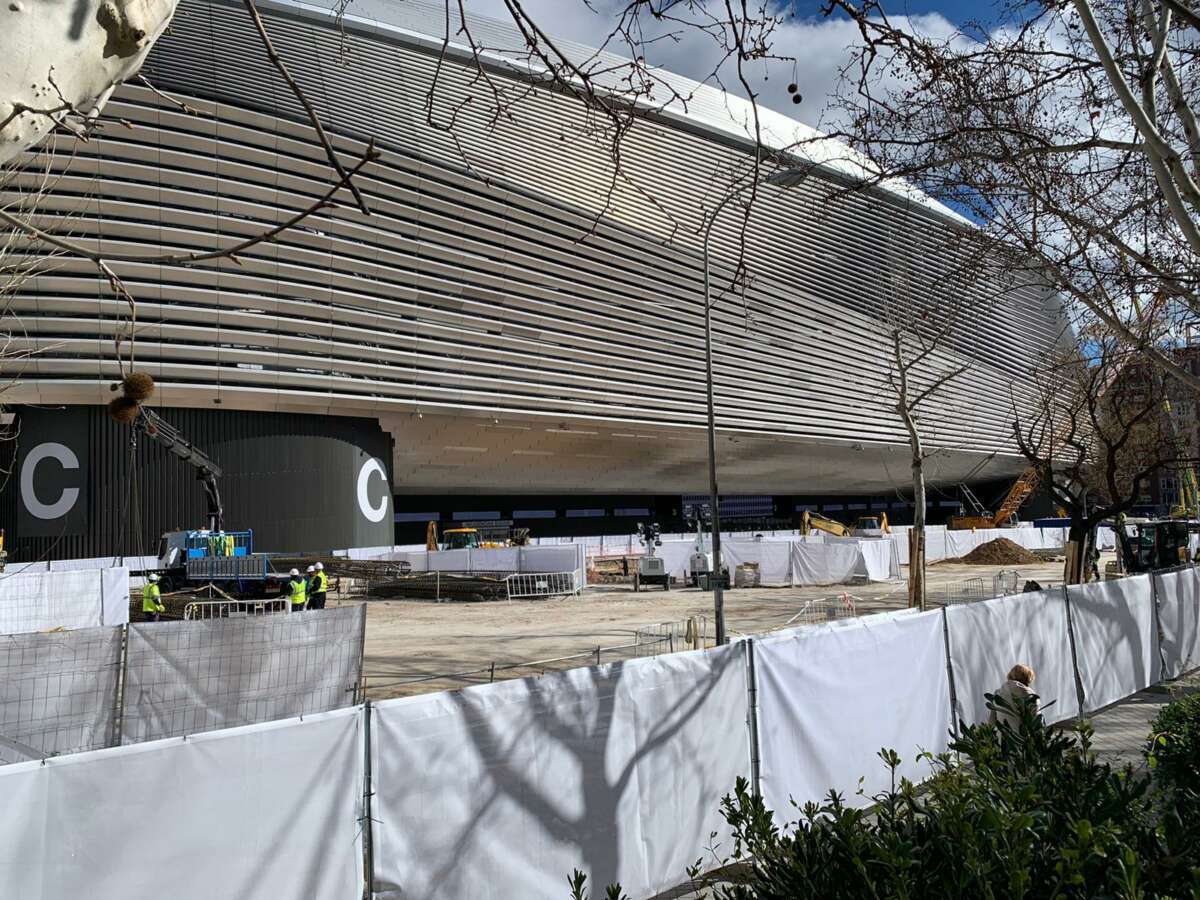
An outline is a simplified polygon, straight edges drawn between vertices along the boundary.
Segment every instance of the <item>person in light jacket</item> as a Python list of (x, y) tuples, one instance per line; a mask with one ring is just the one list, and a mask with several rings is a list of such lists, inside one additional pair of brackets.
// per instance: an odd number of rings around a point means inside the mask
[(1008, 723), (1014, 730), (1019, 727), (1020, 717), (1018, 710), (1021, 704), (1033, 704), (1036, 711), (1039, 698), (1032, 688), (1036, 675), (1030, 667), (1022, 664), (1016, 664), (1008, 673), (1006, 682), (993, 693), (997, 698), (1007, 704), (1010, 709), (1000, 708), (999, 704), (994, 704), (989, 714), (989, 723), (994, 724)]

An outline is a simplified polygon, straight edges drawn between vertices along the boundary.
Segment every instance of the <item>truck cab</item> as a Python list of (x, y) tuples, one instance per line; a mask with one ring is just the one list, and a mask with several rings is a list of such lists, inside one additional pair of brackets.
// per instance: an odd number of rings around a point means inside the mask
[(459, 528), (457, 529), (449, 529), (443, 532), (442, 550), (477, 549), (481, 547), (481, 536), (477, 528)]

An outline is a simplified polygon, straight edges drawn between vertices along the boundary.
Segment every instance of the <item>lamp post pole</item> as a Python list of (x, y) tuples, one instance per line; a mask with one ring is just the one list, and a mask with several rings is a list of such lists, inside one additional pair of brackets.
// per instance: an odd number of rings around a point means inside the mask
[[(703, 257), (703, 284), (706, 398), (707, 404), (707, 438), (710, 504), (712, 512), (713, 586), (716, 641), (719, 646), (727, 643), (724, 603), (724, 586), (722, 577), (718, 479), (716, 467), (714, 385), (712, 342), (712, 308), (710, 262), (710, 242), (712, 230), (720, 214), (736, 194), (731, 190), (716, 207), (704, 228)], [(798, 167), (780, 171), (761, 180), (759, 184), (772, 184), (786, 188), (791, 187), (805, 179), (810, 172), (810, 167)]]
[(712, 331), (711, 324), (712, 306), (710, 280), (710, 261), (709, 244), (713, 222), (727, 201), (728, 197), (714, 212), (705, 231), (703, 254), (703, 285), (706, 393), (707, 399), (707, 430), (709, 487), (712, 521), (712, 541), (713, 565), (710, 577), (713, 588), (714, 614), (717, 646), (724, 645), (727, 641), (724, 609), (723, 582), (721, 562), (721, 538), (719, 508), (719, 496), (716, 466), (714, 388), (712, 356)]

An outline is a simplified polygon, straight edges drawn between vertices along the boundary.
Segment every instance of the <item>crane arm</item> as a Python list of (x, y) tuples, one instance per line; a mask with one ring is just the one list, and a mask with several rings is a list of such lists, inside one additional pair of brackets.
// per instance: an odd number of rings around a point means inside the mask
[(178, 458), (192, 466), (197, 471), (197, 479), (203, 483), (207, 504), (208, 528), (212, 531), (224, 531), (223, 508), (216, 480), (223, 474), (222, 469), (209, 457), (188, 440), (175, 428), (151, 410), (141, 406), (137, 416), (131, 424), (135, 430), (154, 440)]

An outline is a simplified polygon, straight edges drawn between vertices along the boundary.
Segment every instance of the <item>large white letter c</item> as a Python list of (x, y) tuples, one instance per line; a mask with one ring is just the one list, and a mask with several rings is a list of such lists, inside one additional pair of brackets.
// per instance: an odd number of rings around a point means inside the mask
[(58, 499), (53, 504), (45, 504), (39, 501), (34, 486), (34, 478), (38, 464), (46, 458), (52, 458), (58, 461), (63, 469), (74, 470), (79, 468), (78, 458), (70, 448), (60, 443), (48, 442), (34, 447), (25, 457), (20, 476), (20, 492), (24, 505), (32, 516), (45, 520), (56, 519), (66, 515), (74, 506), (78, 499), (80, 492), (79, 488), (73, 487), (63, 489)]
[[(360, 509), (365, 517), (371, 522), (376, 523), (382, 521), (387, 511), (387, 496), (389, 487), (384, 469), (381, 463), (376, 458), (370, 458), (365, 462), (360, 470), (357, 481), (357, 496)], [(377, 472), (384, 484), (383, 494), (377, 506), (371, 504), (368, 490), (371, 476)]]

